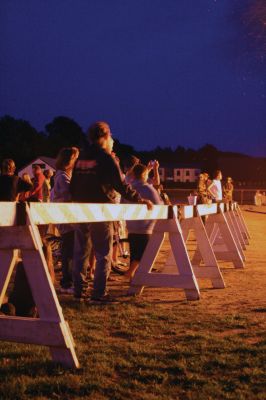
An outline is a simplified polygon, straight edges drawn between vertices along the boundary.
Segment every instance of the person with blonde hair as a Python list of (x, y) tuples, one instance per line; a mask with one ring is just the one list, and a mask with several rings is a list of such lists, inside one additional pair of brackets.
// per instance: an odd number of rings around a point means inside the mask
[[(125, 274), (125, 278), (131, 280), (133, 277), (138, 267), (153, 230), (156, 220), (143, 220), (139, 221), (127, 221), (128, 236), (130, 251), (130, 265), (128, 270)], [(131, 184), (133, 189), (135, 189), (142, 197), (150, 200), (154, 204), (163, 204), (163, 201), (160, 197), (158, 192), (152, 184), (148, 183), (149, 170), (149, 166), (144, 165), (139, 163), (134, 166), (132, 170), (132, 174), (134, 179)]]
[[(79, 149), (75, 147), (65, 147), (60, 150), (56, 160), (56, 171), (54, 179), (54, 186), (51, 192), (51, 202), (71, 202), (70, 185), (70, 181), (72, 176), (72, 172), (76, 161), (79, 155)], [(72, 276), (72, 268), (74, 241), (74, 228), (69, 224), (62, 224), (57, 226), (62, 240), (61, 254), (62, 260), (62, 277), (60, 282), (61, 286), (61, 293), (69, 294), (73, 293), (72, 288), (73, 281)]]

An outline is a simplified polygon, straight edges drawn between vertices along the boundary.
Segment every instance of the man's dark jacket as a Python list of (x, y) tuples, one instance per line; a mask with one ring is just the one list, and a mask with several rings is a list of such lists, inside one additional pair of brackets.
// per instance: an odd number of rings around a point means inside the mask
[(70, 185), (70, 190), (73, 202), (101, 203), (115, 203), (116, 192), (120, 193), (122, 197), (131, 202), (137, 203), (141, 200), (141, 196), (127, 184), (123, 180), (121, 171), (119, 166), (112, 156), (108, 154), (105, 150), (95, 145), (88, 146), (80, 154), (80, 156), (75, 165)]

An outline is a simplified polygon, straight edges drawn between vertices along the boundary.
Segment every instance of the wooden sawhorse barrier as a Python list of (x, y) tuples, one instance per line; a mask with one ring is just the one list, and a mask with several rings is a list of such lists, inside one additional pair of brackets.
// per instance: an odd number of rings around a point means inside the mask
[(168, 219), (168, 206), (154, 206), (153, 210), (148, 211), (146, 206), (140, 205), (87, 204), (60, 203), (24, 203), (0, 202), (0, 305), (1, 307), (13, 271), (18, 261), (22, 259), (28, 282), (39, 314), (39, 318), (33, 318), (13, 317), (5, 315), (0, 315), (0, 340), (22, 343), (35, 344), (49, 347), (53, 360), (69, 368), (79, 368), (79, 362), (76, 355), (74, 341), (68, 324), (65, 319), (49, 274), (48, 267), (42, 249), (42, 241), (37, 226), (52, 223), (82, 223), (138, 219)]
[[(157, 221), (154, 228), (153, 233), (148, 243), (138, 268), (132, 280), (128, 293), (131, 294), (141, 294), (145, 286), (181, 288), (184, 289), (187, 300), (198, 300), (200, 297), (200, 293), (198, 285), (189, 257), (179, 221), (177, 217), (177, 210), (176, 206), (173, 210), (173, 215), (168, 220), (162, 221)], [(167, 271), (167, 267), (162, 273), (151, 272), (161, 247), (166, 237), (168, 233), (173, 261), (170, 271)]]
[[(32, 221), (30, 210), (26, 204), (6, 203), (0, 203), (0, 207), (1, 211), (6, 213), (1, 215), (0, 234), (0, 306), (1, 306), (13, 271), (18, 259), (18, 249), (20, 250), (27, 279), (39, 314), (39, 318), (31, 318), (13, 317), (0, 315), (0, 340), (10, 341), (48, 346), (50, 350), (53, 360), (69, 368), (79, 368), (79, 363), (74, 348), (75, 344), (71, 334), (70, 328), (65, 320), (52, 282), (49, 273), (47, 264), (42, 249), (42, 243), (38, 228)], [(21, 217), (25, 221), (17, 221)], [(22, 207), (24, 210), (18, 210)]]
[[(205, 226), (208, 237), (216, 257), (219, 260), (231, 261), (235, 268), (244, 268), (245, 255), (244, 252), (249, 241), (250, 236), (243, 218), (237, 203), (221, 203), (208, 206), (217, 206), (217, 213), (215, 214), (211, 213), (208, 217)], [(198, 214), (202, 216), (202, 210), (207, 206), (203, 205), (196, 206)], [(197, 261), (201, 257), (198, 249), (195, 253), (194, 257)]]
[[(145, 286), (168, 287), (183, 288), (186, 296), (188, 300), (197, 300), (199, 297), (199, 287), (195, 278), (206, 278), (211, 280), (213, 287), (218, 288), (224, 288), (225, 284), (200, 215), (207, 215), (217, 213), (217, 205), (203, 207), (201, 214), (195, 214), (195, 207), (191, 206), (174, 207), (173, 212), (173, 218), (166, 221), (158, 221), (155, 226), (154, 230), (140, 263), (139, 267), (132, 280), (129, 290), (129, 294), (141, 294)], [(186, 242), (190, 229), (194, 230), (199, 249), (205, 265), (192, 265), (186, 246)], [(161, 273), (152, 272), (159, 250), (165, 238), (167, 232), (169, 236), (170, 246), (170, 252)], [(178, 218), (179, 213), (181, 216), (181, 223)]]
[[(212, 247), (218, 235), (216, 225), (218, 223), (218, 230), (223, 236), (233, 262), (240, 263), (240, 256), (228, 223), (224, 215), (222, 205), (219, 209), (206, 206), (197, 206), (197, 215), (193, 206), (186, 206), (181, 210), (182, 220), (180, 225), (177, 207), (157, 206), (148, 211), (145, 205), (90, 204), (58, 203), (33, 203), (29, 205), (9, 202), (0, 204), (0, 306), (1, 306), (13, 271), (18, 259), (18, 249), (22, 259), (25, 271), (40, 318), (32, 318), (12, 317), (4, 315), (0, 315), (0, 340), (43, 345), (49, 347), (53, 360), (71, 368), (78, 368), (79, 364), (75, 351), (75, 346), (69, 326), (65, 320), (52, 283), (42, 248), (42, 242), (37, 225), (72, 223), (86, 223), (106, 221), (156, 219), (154, 231), (129, 289), (130, 294), (142, 293), (144, 286), (169, 287), (183, 289), (188, 300), (197, 300), (201, 297), (196, 277), (210, 278), (214, 287), (225, 287)], [(152, 272), (153, 265), (165, 238), (168, 233), (176, 273), (167, 273), (167, 269), (161, 273)], [(205, 265), (192, 266), (186, 247), (185, 239), (190, 229), (194, 229), (201, 255)], [(239, 223), (241, 233), (247, 242), (250, 237), (240, 214), (235, 216)], [(200, 216), (208, 214), (208, 220), (214, 219), (209, 225), (208, 236)], [(237, 208), (231, 212), (237, 213)]]
[[(192, 257), (192, 265), (196, 278), (210, 279), (213, 288), (224, 288), (225, 284), (211, 244), (206, 231), (202, 218), (202, 216), (215, 215), (217, 212), (217, 204), (210, 204), (212, 205), (200, 206), (185, 206), (181, 214), (181, 225), (185, 242), (186, 242), (192, 229), (194, 232), (199, 252), (201, 256), (198, 260)], [(202, 265), (201, 260), (202, 260), (204, 265)]]

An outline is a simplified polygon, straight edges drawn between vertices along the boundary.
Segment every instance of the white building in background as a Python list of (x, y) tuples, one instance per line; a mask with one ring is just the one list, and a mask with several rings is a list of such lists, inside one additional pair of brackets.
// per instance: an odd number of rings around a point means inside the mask
[(18, 176), (21, 177), (25, 173), (27, 173), (31, 176), (29, 177), (33, 177), (32, 170), (32, 166), (35, 165), (40, 165), (43, 171), (47, 169), (51, 169), (54, 173), (55, 171), (55, 161), (57, 161), (53, 158), (48, 157), (44, 156), (40, 156), (40, 157), (35, 159), (25, 166), (18, 171)]
[(166, 165), (162, 164), (159, 169), (159, 172), (162, 183), (163, 182), (169, 181), (186, 183), (191, 182), (191, 183), (196, 182), (201, 171), (200, 167), (198, 165), (186, 164), (181, 164), (177, 163), (176, 164), (172, 164)]

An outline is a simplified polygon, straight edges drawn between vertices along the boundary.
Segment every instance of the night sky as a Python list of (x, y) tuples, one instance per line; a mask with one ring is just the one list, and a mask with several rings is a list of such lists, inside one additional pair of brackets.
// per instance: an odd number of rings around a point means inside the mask
[(91, 122), (102, 119), (110, 123), (113, 135), (123, 143), (131, 144), (138, 150), (170, 146), (174, 148), (179, 145), (196, 149), (209, 142), (221, 150), (236, 151), (258, 156), (266, 156), (266, 94), (265, 71), (260, 67), (254, 51), (248, 49), (245, 34), (239, 18), (245, 0), (32, 0), (0, 0), (0, 117), (6, 114), (29, 121), (36, 129), (41, 130), (58, 115), (72, 117), (85, 131)]

